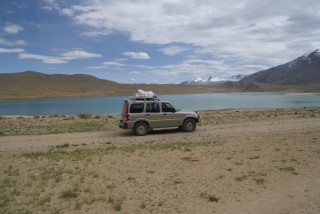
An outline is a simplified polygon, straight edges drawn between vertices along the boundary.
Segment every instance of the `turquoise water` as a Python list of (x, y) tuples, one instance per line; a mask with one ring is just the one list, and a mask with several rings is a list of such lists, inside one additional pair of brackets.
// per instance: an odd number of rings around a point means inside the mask
[[(176, 95), (159, 95), (159, 99), (169, 100), (176, 108), (188, 110), (224, 109), (233, 108), (278, 108), (301, 107), (320, 107), (320, 94), (288, 93), (258, 93), (214, 93), (198, 94)], [(92, 98), (55, 98), (33, 99), (0, 99), (0, 115), (75, 115), (81, 112), (96, 112), (102, 114), (120, 114), (122, 110), (123, 100), (128, 97), (94, 97)]]

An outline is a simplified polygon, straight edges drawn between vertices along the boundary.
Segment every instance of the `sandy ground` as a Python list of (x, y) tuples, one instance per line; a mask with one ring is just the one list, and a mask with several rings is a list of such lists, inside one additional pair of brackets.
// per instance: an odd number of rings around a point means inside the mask
[[(280, 110), (265, 111), (259, 110), (239, 110), (202, 112), (203, 120), (194, 133), (184, 133), (177, 130), (153, 132), (146, 136), (140, 137), (133, 136), (131, 132), (115, 128), (95, 132), (16, 136), (0, 136), (0, 186), (3, 191), (0, 195), (0, 213), (177, 213), (266, 213), (283, 214), (320, 213), (320, 117), (320, 108), (309, 109), (289, 110), (282, 114)], [(225, 115), (230, 115), (230, 119), (225, 119)], [(266, 114), (278, 116), (270, 117)]]

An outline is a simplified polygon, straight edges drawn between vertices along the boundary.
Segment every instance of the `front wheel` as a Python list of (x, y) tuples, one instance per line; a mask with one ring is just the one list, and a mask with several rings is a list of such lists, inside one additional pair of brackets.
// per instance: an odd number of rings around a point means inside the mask
[(183, 131), (187, 132), (191, 132), (195, 130), (196, 128), (196, 124), (195, 120), (191, 119), (186, 119), (188, 120), (185, 120), (182, 127)]
[(133, 129), (135, 135), (140, 136), (146, 135), (148, 132), (148, 126), (147, 124), (143, 122), (141, 122), (137, 123), (134, 127), (134, 131)]

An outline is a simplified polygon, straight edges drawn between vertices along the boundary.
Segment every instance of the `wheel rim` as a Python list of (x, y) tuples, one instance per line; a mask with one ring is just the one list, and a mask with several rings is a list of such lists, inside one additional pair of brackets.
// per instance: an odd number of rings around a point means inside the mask
[(194, 126), (192, 122), (189, 122), (185, 125), (187, 126), (187, 130), (192, 130)]
[(142, 125), (137, 128), (138, 133), (142, 135), (145, 134), (146, 131), (146, 127)]

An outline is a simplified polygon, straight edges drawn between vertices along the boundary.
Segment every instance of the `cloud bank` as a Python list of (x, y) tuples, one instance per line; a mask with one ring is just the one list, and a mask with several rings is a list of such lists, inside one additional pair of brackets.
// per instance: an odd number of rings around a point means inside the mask
[[(315, 49), (320, 46), (319, 38), (320, 32), (320, 4), (318, 0), (295, 1), (281, 0), (260, 1), (252, 0), (240, 0), (236, 1), (230, 0), (220, 1), (210, 0), (182, 0), (170, 1), (166, 0), (152, 1), (136, 0), (138, 1), (124, 0), (114, 1), (90, 0), (78, 5), (74, 5), (61, 11), (68, 15), (78, 24), (91, 28), (89, 35), (102, 35), (114, 31), (129, 33), (131, 40), (152, 44), (166, 44), (179, 43), (190, 44), (198, 47), (197, 52), (213, 54), (222, 53), (231, 53), (245, 60), (250, 61), (260, 60), (272, 64), (280, 63)], [(170, 56), (185, 50), (175, 48), (161, 50)]]

